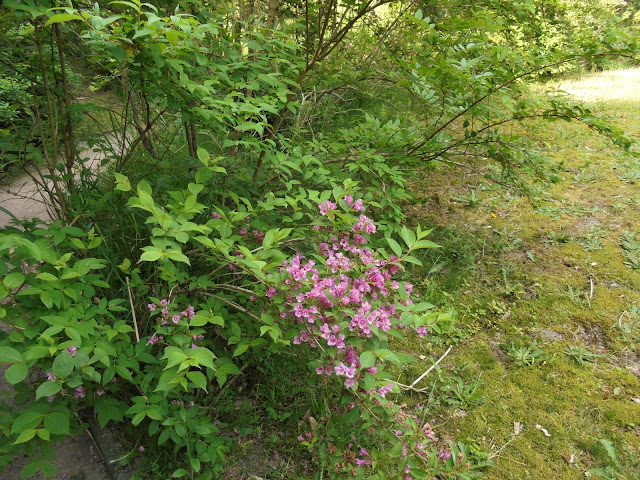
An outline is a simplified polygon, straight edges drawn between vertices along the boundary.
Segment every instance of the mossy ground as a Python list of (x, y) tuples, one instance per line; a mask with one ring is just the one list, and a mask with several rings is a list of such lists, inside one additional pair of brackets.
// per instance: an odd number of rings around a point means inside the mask
[[(485, 479), (561, 479), (602, 478), (588, 470), (608, 467), (605, 478), (640, 479), (640, 270), (632, 269), (631, 251), (622, 249), (624, 232), (640, 233), (640, 161), (577, 123), (531, 123), (517, 128), (554, 160), (564, 162), (560, 176), (564, 180), (548, 188), (544, 202), (512, 194), (503, 188), (485, 184), (481, 171), (471, 171), (452, 178), (451, 170), (418, 178), (411, 187), (419, 201), (408, 214), (423, 225), (437, 226), (431, 238), (443, 245), (441, 250), (428, 252), (421, 278), (415, 278), (429, 297), (458, 311), (458, 321), (465, 333), (440, 366), (420, 385), (433, 387), (425, 393), (412, 394), (409, 399), (440, 419), (439, 431), (450, 438), (475, 439), (480, 448), (488, 452), (494, 463), (486, 472)], [(615, 121), (632, 137), (640, 138), (640, 89), (629, 89), (629, 82), (640, 82), (640, 69), (617, 74), (608, 72), (563, 83), (563, 88), (581, 95), (598, 114)], [(443, 349), (417, 346), (413, 352), (437, 358)], [(406, 376), (420, 375), (430, 364), (414, 364)], [(618, 463), (608, 454), (604, 440), (611, 442), (620, 459)], [(536, 341), (528, 355), (525, 349)]]

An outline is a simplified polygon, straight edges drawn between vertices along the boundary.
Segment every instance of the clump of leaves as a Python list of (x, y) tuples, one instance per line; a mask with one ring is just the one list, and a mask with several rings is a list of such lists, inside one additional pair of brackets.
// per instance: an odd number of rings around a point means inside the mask
[(629, 268), (635, 270), (640, 269), (640, 240), (636, 234), (631, 232), (624, 232), (621, 241), (621, 246), (623, 250), (623, 255), (625, 259), (624, 264)]
[(561, 232), (550, 231), (545, 242), (555, 246), (558, 246), (570, 242), (572, 239), (571, 235), (567, 232), (559, 231)]
[(502, 347), (509, 357), (520, 367), (527, 367), (532, 366), (537, 363), (543, 363), (548, 361), (551, 357), (540, 348), (536, 340), (534, 340), (530, 345), (519, 345), (513, 342), (509, 345), (503, 344)]
[(573, 359), (577, 363), (581, 366), (583, 366), (587, 363), (594, 363), (600, 355), (593, 353), (579, 345), (570, 345), (565, 349), (565, 354)]
[(602, 238), (606, 235), (600, 226), (593, 226), (586, 235), (580, 238), (578, 242), (583, 248), (583, 250), (587, 252), (601, 249), (603, 247)]

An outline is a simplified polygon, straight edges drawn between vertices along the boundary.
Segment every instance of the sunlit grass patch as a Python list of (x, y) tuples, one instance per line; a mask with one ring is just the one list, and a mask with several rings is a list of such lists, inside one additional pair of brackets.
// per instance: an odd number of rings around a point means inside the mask
[[(424, 254), (426, 295), (457, 308), (459, 327), (465, 334), (441, 366), (440, 376), (453, 385), (447, 390), (439, 387), (435, 378), (429, 380), (441, 391), (471, 391), (483, 400), (465, 408), (412, 398), (439, 414), (446, 434), (456, 438), (476, 438), (494, 462), (484, 477), (493, 480), (518, 479), (583, 479), (588, 472), (594, 478), (639, 479), (640, 449), (640, 275), (634, 267), (640, 211), (635, 158), (576, 122), (531, 122), (512, 128), (534, 142), (534, 146), (562, 165), (558, 174), (562, 180), (543, 189), (539, 198), (521, 196), (483, 182), (482, 172), (453, 175), (449, 172), (432, 172), (412, 185), (424, 201), (412, 207), (410, 215), (422, 224), (440, 225), (432, 235), (444, 248)], [(640, 135), (640, 69), (585, 76), (562, 82), (563, 88), (576, 94), (634, 137)]]

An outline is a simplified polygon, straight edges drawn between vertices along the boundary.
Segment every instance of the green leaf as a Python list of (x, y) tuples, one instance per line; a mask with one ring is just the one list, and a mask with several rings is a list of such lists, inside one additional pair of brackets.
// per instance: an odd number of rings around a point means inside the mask
[(389, 237), (386, 239), (389, 245), (395, 254), (399, 257), (402, 255), (402, 249), (398, 243), (393, 239)]
[(41, 469), (44, 475), (47, 477), (53, 478), (57, 475), (57, 471), (56, 467), (52, 464), (46, 461), (41, 463)]
[(53, 298), (50, 292), (46, 291), (45, 291), (40, 294), (40, 298), (43, 303), (47, 308), (51, 309), (53, 306)]
[(12, 272), (7, 275), (3, 280), (4, 285), (8, 288), (16, 288), (20, 286), (24, 283), (25, 277), (21, 272)]
[(159, 250), (154, 247), (144, 247), (150, 249), (146, 251), (140, 256), (140, 261), (155, 261), (159, 259), (162, 255), (162, 251)]
[(28, 429), (34, 429), (38, 427), (41, 423), (46, 414), (38, 411), (26, 411), (19, 416), (13, 423), (11, 429), (11, 433), (14, 434), (21, 432)]
[(177, 470), (173, 472), (172, 477), (175, 478), (180, 478), (186, 475), (187, 473), (188, 472), (184, 469), (177, 469)]
[(50, 431), (44, 428), (41, 428), (36, 430), (38, 437), (46, 441), (49, 441), (50, 439)]
[(374, 353), (369, 351), (364, 351), (360, 356), (361, 369), (362, 368), (367, 368), (371, 367), (375, 364), (377, 359)]
[(179, 34), (177, 31), (173, 30), (169, 30), (165, 32), (165, 36), (168, 42), (173, 46), (174, 46), (178, 43), (179, 39)]
[(233, 358), (234, 357), (241, 355), (248, 349), (250, 345), (246, 343), (240, 343), (236, 348), (233, 354)]
[(22, 363), (23, 359), (22, 354), (16, 350), (10, 347), (0, 347), (0, 363)]
[(415, 243), (416, 243), (416, 238), (414, 232), (410, 230), (405, 226), (403, 226), (401, 230), (400, 235), (409, 249), (413, 248)]
[(49, 282), (52, 281), (58, 281), (58, 277), (57, 277), (52, 274), (47, 272), (44, 272), (37, 275), (36, 278), (45, 281)]
[(29, 463), (22, 469), (21, 474), (21, 479), (28, 479), (34, 476), (37, 472), (39, 467), (39, 463)]
[(131, 186), (129, 180), (126, 176), (119, 173), (115, 173), (116, 185), (116, 190), (125, 191), (123, 192), (129, 191), (131, 190)]
[(5, 373), (5, 378), (10, 384), (14, 385), (22, 381), (27, 377), (28, 373), (28, 368), (26, 364), (22, 363), (17, 363), (8, 368)]
[(187, 378), (193, 382), (197, 387), (206, 391), (207, 381), (205, 376), (203, 373), (196, 371), (190, 371), (186, 373)]
[(44, 426), (49, 430), (51, 434), (58, 435), (70, 434), (70, 426), (69, 417), (62, 413), (55, 412), (48, 415), (44, 418)]
[(441, 248), (441, 245), (438, 244), (434, 242), (427, 240), (419, 240), (415, 246), (416, 249), (429, 248)]
[(24, 431), (18, 436), (18, 437), (14, 443), (15, 444), (25, 443), (26, 442), (32, 439), (36, 434), (36, 430), (34, 429), (29, 429)]
[(74, 20), (84, 20), (83, 16), (72, 14), (56, 14), (49, 18), (49, 19), (45, 24), (45, 26), (49, 26), (49, 25), (58, 23), (67, 22)]
[(406, 262), (414, 264), (419, 266), (423, 266), (423, 265), (420, 260), (412, 256), (407, 255), (401, 259)]
[(56, 394), (61, 391), (61, 384), (49, 381), (46, 381), (40, 385), (36, 391), (36, 400), (37, 400), (43, 397), (48, 397)]
[(54, 374), (61, 379), (68, 377), (73, 371), (74, 367), (74, 360), (68, 350), (64, 350), (57, 356), (53, 363), (52, 369)]
[(197, 147), (197, 156), (199, 160), (204, 164), (202, 165), (208, 166), (210, 161), (210, 156), (209, 152), (205, 149), (201, 147)]

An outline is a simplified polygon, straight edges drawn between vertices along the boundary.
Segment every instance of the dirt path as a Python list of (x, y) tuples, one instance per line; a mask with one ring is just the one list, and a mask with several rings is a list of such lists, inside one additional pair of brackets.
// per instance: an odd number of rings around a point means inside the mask
[[(57, 470), (56, 479), (75, 480), (126, 480), (131, 476), (126, 472), (110, 472), (104, 464), (122, 455), (119, 447), (112, 434), (94, 429), (93, 436), (86, 431), (74, 438), (69, 438), (55, 445), (56, 457), (53, 463)], [(44, 198), (35, 183), (26, 172), (18, 176), (7, 180), (0, 186), (0, 206), (12, 213), (19, 220), (38, 218), (45, 221), (50, 219)], [(11, 464), (0, 476), (1, 480), (21, 480), (21, 470), (30, 462), (27, 457), (22, 457)], [(79, 155), (83, 158), (88, 158), (88, 165), (98, 166), (103, 155), (92, 150), (85, 150)], [(13, 389), (4, 377), (5, 367), (0, 372), (0, 399)], [(0, 229), (10, 224), (13, 219), (6, 213), (0, 210)], [(40, 470), (32, 479), (42, 480), (46, 478)]]

